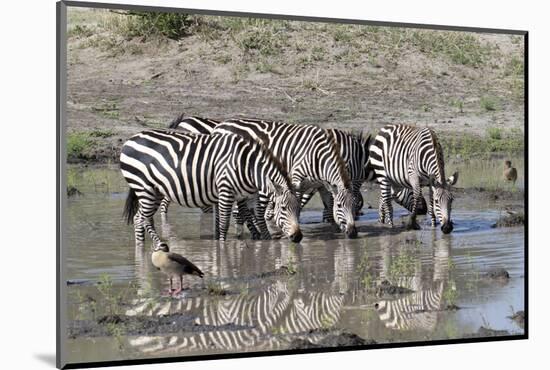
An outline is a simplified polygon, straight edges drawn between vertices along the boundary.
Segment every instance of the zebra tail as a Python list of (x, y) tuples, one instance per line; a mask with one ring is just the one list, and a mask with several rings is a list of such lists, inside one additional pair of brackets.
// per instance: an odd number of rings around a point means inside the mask
[(123, 216), (126, 220), (127, 224), (132, 224), (133, 222), (134, 216), (136, 215), (138, 208), (138, 198), (134, 190), (135, 189), (130, 188), (128, 194), (125, 204), (123, 214)]

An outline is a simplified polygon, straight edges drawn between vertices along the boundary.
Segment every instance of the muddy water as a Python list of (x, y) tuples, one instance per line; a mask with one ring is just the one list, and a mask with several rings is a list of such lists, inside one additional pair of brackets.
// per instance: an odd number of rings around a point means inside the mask
[[(186, 278), (184, 284), (190, 288), (177, 298), (164, 297), (163, 292), (168, 286), (168, 280), (151, 266), (148, 248), (135, 248), (132, 227), (124, 224), (121, 217), (125, 194), (116, 170), (106, 172), (90, 188), (80, 187), (84, 195), (70, 198), (68, 206), (68, 257), (67, 262), (70, 327), (67, 343), (70, 362), (92, 361), (294, 348), (305, 340), (312, 345), (338, 345), (327, 341), (328, 337), (347, 332), (378, 343), (467, 337), (476, 333), (481, 326), (520, 335), (524, 329), (507, 317), (524, 308), (524, 228), (520, 227), (495, 229), (491, 227), (510, 202), (482, 201), (465, 194), (457, 196), (453, 212), (455, 230), (449, 236), (427, 226), (425, 218), (420, 218), (422, 231), (405, 231), (402, 225), (406, 212), (396, 206), (396, 228), (390, 229), (378, 224), (376, 210), (366, 209), (359, 222), (359, 239), (347, 240), (329, 226), (320, 223), (319, 202), (314, 202), (301, 215), (305, 239), (297, 245), (283, 239), (270, 241), (231, 240), (222, 245), (209, 239), (212, 233), (211, 215), (203, 215), (197, 210), (171, 207), (167, 225), (156, 219), (157, 227), (174, 251), (182, 254), (198, 265), (206, 275), (204, 279)], [(512, 277), (508, 280), (492, 280), (484, 276), (487, 270), (504, 267)], [(127, 320), (99, 326), (96, 321), (106, 314), (116, 314)], [(383, 288), (385, 283), (402, 289), (401, 294)], [(367, 194), (368, 202), (375, 205), (376, 194)]]

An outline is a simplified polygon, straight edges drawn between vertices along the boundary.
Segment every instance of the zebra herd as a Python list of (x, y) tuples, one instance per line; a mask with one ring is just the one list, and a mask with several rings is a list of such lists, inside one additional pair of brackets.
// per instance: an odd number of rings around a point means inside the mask
[[(324, 205), (323, 221), (336, 224), (349, 238), (357, 237), (356, 219), (363, 205), (360, 187), (365, 181), (376, 181), (380, 186), (379, 221), (393, 225), (392, 199), (411, 212), (409, 227), (417, 230), (416, 215), (428, 213), (433, 227), (439, 220), (443, 233), (450, 233), (453, 229), (451, 210), (453, 198), (450, 188), (457, 181), (457, 173), (446, 180), (441, 146), (433, 130), (404, 125), (390, 125), (383, 128), (374, 139), (336, 129), (324, 129), (311, 125), (301, 125), (254, 119), (233, 119), (222, 121), (181, 115), (166, 129), (152, 129), (136, 134), (123, 144), (120, 159), (121, 171), (130, 188), (124, 211), (127, 221), (134, 224), (136, 244), (143, 243), (147, 231), (155, 246), (163, 244), (154, 226), (153, 217), (157, 210), (166, 218), (169, 203), (175, 202), (184, 207), (202, 208), (204, 212), (215, 205), (215, 239), (226, 240), (233, 207), (237, 205), (236, 220), (239, 225), (246, 223), (253, 239), (271, 239), (266, 221), (272, 220), (292, 242), (300, 242), (303, 236), (299, 224), (300, 211), (317, 191)], [(428, 186), (428, 202), (423, 198), (421, 188)]]

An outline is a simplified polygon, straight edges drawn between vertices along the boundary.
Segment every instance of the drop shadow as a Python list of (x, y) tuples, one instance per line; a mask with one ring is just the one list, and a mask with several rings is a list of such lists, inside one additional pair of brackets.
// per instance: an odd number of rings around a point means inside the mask
[(53, 367), (56, 367), (56, 355), (51, 353), (44, 353), (40, 354), (34, 354), (34, 357), (44, 363)]

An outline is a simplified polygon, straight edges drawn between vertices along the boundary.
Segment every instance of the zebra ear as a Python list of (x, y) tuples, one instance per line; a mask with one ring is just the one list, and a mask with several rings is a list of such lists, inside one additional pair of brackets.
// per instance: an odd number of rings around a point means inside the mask
[(456, 184), (458, 180), (458, 175), (459, 175), (458, 171), (455, 171), (452, 176), (449, 177), (446, 181), (449, 186), (452, 186)]

